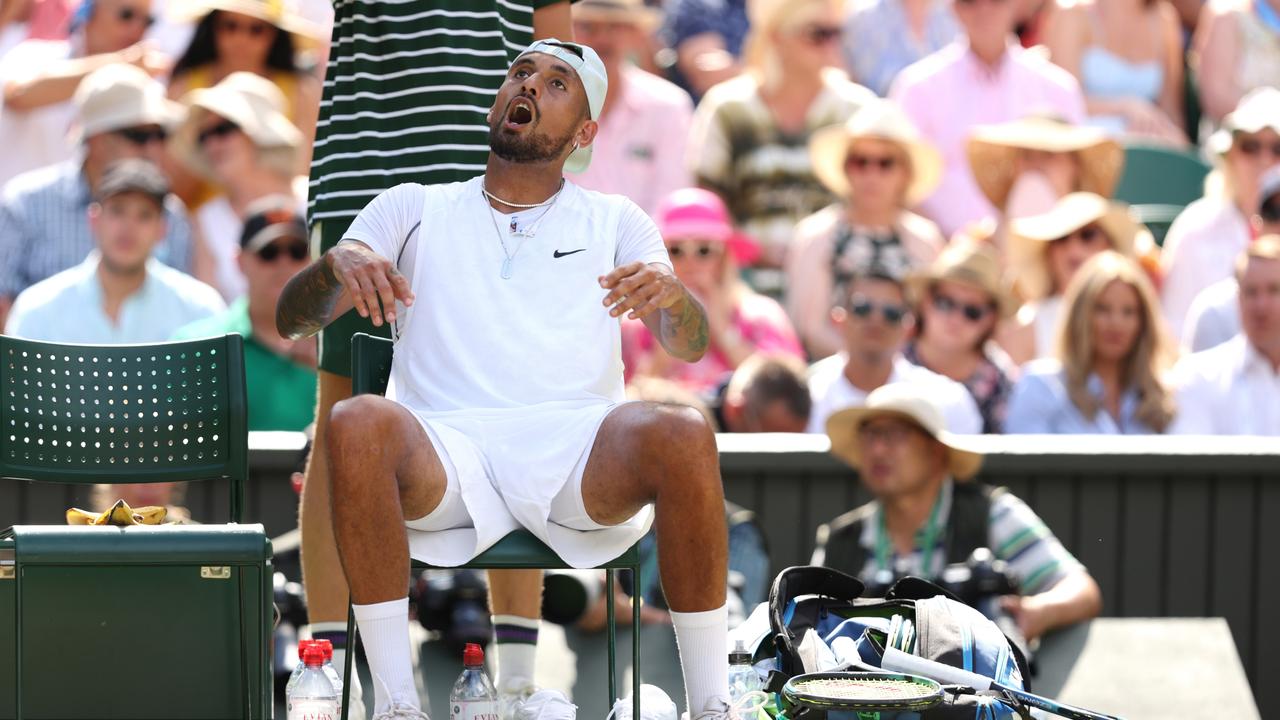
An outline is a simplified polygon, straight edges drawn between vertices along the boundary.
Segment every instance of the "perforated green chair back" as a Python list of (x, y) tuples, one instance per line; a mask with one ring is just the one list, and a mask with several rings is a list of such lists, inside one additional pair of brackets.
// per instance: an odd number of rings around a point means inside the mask
[(247, 458), (246, 400), (242, 338), (232, 333), (221, 337), (164, 344), (111, 346), (69, 345), (0, 337), (0, 478), (81, 484), (229, 480), (231, 522), (243, 522)]
[(1168, 205), (1184, 207), (1202, 196), (1204, 181), (1210, 170), (1210, 166), (1196, 154), (1187, 151), (1151, 145), (1127, 145), (1125, 149), (1125, 164), (1123, 173), (1114, 193), (1114, 198), (1132, 205)]

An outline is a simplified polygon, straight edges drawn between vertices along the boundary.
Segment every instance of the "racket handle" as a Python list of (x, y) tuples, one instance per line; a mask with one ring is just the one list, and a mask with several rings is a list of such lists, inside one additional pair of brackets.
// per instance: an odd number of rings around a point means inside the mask
[(883, 655), (882, 664), (883, 669), (928, 677), (942, 684), (969, 686), (979, 691), (990, 689), (992, 682), (991, 678), (903, 652), (895, 648), (886, 648)]

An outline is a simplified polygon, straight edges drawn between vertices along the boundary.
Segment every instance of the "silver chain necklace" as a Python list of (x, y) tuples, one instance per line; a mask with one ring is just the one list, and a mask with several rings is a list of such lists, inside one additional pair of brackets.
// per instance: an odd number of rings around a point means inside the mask
[(489, 192), (482, 181), (481, 189), (484, 195), (489, 199), (500, 204), (510, 207), (522, 209), (528, 209), (546, 206), (553, 204), (563, 188), (565, 180), (562, 177), (560, 185), (555, 193), (548, 199), (538, 203), (526, 204), (515, 203), (507, 201)]
[(509, 252), (502, 232), (495, 216), (496, 210), (489, 205), (487, 199), (485, 203), (492, 224), (505, 257), (500, 274), (503, 279), (510, 279), (512, 275), (512, 267), (514, 259), (527, 241), (535, 235), (537, 228), (554, 206), (563, 188), (563, 178), (561, 186), (553, 196), (544, 202), (530, 205), (520, 205), (509, 203), (493, 196), (482, 186), (483, 195), (487, 198), (491, 198), (500, 203), (514, 207), (529, 208), (547, 206), (534, 224), (526, 230), (517, 232), (513, 228), (513, 233), (522, 236), (520, 244), (516, 246), (515, 253)]

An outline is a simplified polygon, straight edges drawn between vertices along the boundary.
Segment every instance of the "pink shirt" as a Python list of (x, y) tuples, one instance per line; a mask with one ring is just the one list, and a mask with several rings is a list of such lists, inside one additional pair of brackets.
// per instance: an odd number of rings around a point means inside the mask
[[(753, 347), (756, 352), (774, 354), (787, 354), (803, 359), (803, 350), (787, 316), (779, 303), (768, 297), (748, 291), (732, 315), (732, 324), (745, 341)], [(666, 369), (662, 376), (695, 393), (706, 394), (713, 390), (734, 370), (713, 344), (697, 363), (669, 360), (660, 366)], [(635, 374), (637, 366), (649, 359), (656, 353), (664, 353), (641, 320), (625, 320), (622, 326), (622, 353), (625, 369), (625, 379), (629, 382)]]
[(572, 181), (587, 189), (626, 196), (652, 216), (659, 202), (672, 191), (693, 185), (685, 160), (685, 151), (693, 110), (689, 96), (677, 86), (652, 74), (628, 64), (621, 71), (623, 82), (610, 92), (619, 92), (607, 113), (600, 120), (598, 133), (593, 145), (591, 164), (585, 172), (569, 176)]
[(899, 102), (924, 136), (942, 153), (945, 166), (944, 176), (935, 193), (919, 206), (922, 213), (936, 222), (947, 236), (984, 217), (996, 217), (997, 211), (981, 192), (971, 174), (965, 145), (974, 126), (1012, 121), (1033, 114), (1052, 114), (1078, 124), (1085, 119), (1084, 99), (1077, 80), (1068, 72), (1056, 66), (1036, 52), (1012, 45), (995, 69), (978, 60), (962, 39), (904, 69), (894, 82), (889, 97)]

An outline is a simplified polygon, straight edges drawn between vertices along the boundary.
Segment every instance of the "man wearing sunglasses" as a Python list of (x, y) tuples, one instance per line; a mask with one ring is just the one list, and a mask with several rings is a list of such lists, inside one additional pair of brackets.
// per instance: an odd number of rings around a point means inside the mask
[(166, 341), (178, 327), (223, 311), (225, 305), (214, 289), (181, 272), (163, 265), (152, 257), (152, 251), (166, 234), (165, 201), (169, 194), (167, 180), (153, 164), (141, 159), (126, 159), (107, 168), (87, 212), (95, 249), (81, 263), (28, 288), (16, 298), (4, 330), (8, 334), (31, 339), (65, 343), (124, 344)]
[[(116, 63), (87, 77), (76, 92), (77, 118), (72, 138), (83, 147), (83, 160), (71, 160), (22, 175), (5, 186), (0, 202), (0, 322), (13, 298), (29, 286), (83, 262), (94, 245), (88, 210), (100, 187), (107, 167), (125, 159), (144, 159), (158, 166), (164, 156), (164, 140), (181, 113), (181, 107), (165, 99), (163, 87), (137, 67)], [(157, 260), (185, 272), (191, 263), (192, 231), (182, 202), (170, 194), (163, 197), (162, 237), (155, 249)], [(20, 141), (4, 137), (5, 152)]]
[(915, 319), (910, 311), (903, 283), (884, 270), (874, 269), (856, 276), (836, 290), (836, 302), (831, 311), (831, 320), (839, 330), (844, 342), (844, 350), (813, 365), (810, 370), (809, 387), (813, 403), (807, 432), (825, 433), (827, 419), (837, 411), (861, 404), (870, 392), (888, 383), (909, 382), (926, 387), (944, 414), (948, 431), (958, 434), (981, 434), (983, 426), (981, 416), (973, 398), (962, 384), (909, 362), (901, 353)]
[(309, 264), (308, 234), (304, 218), (297, 212), (297, 199), (287, 195), (272, 195), (249, 205), (239, 241), (240, 251), (236, 261), (247, 282), (247, 292), (221, 314), (180, 328), (172, 339), (188, 339), (237, 333), (244, 337), (245, 374), (249, 396), (254, 399), (249, 408), (248, 426), (250, 430), (302, 431), (313, 420), (316, 385), (316, 344), (309, 341), (293, 341), (281, 337), (275, 326), (275, 310), (280, 295), (289, 279)]
[(71, 36), (64, 40), (27, 40), (6, 54), (0, 62), (0, 87), (4, 91), (0, 113), (0, 135), (5, 141), (5, 151), (0, 154), (0, 187), (18, 174), (71, 158), (75, 148), (66, 141), (66, 131), (75, 114), (72, 98), (80, 81), (96, 70), (114, 63), (131, 63), (155, 76), (167, 70), (167, 59), (141, 42), (152, 21), (150, 0), (84, 0), (71, 19)]

